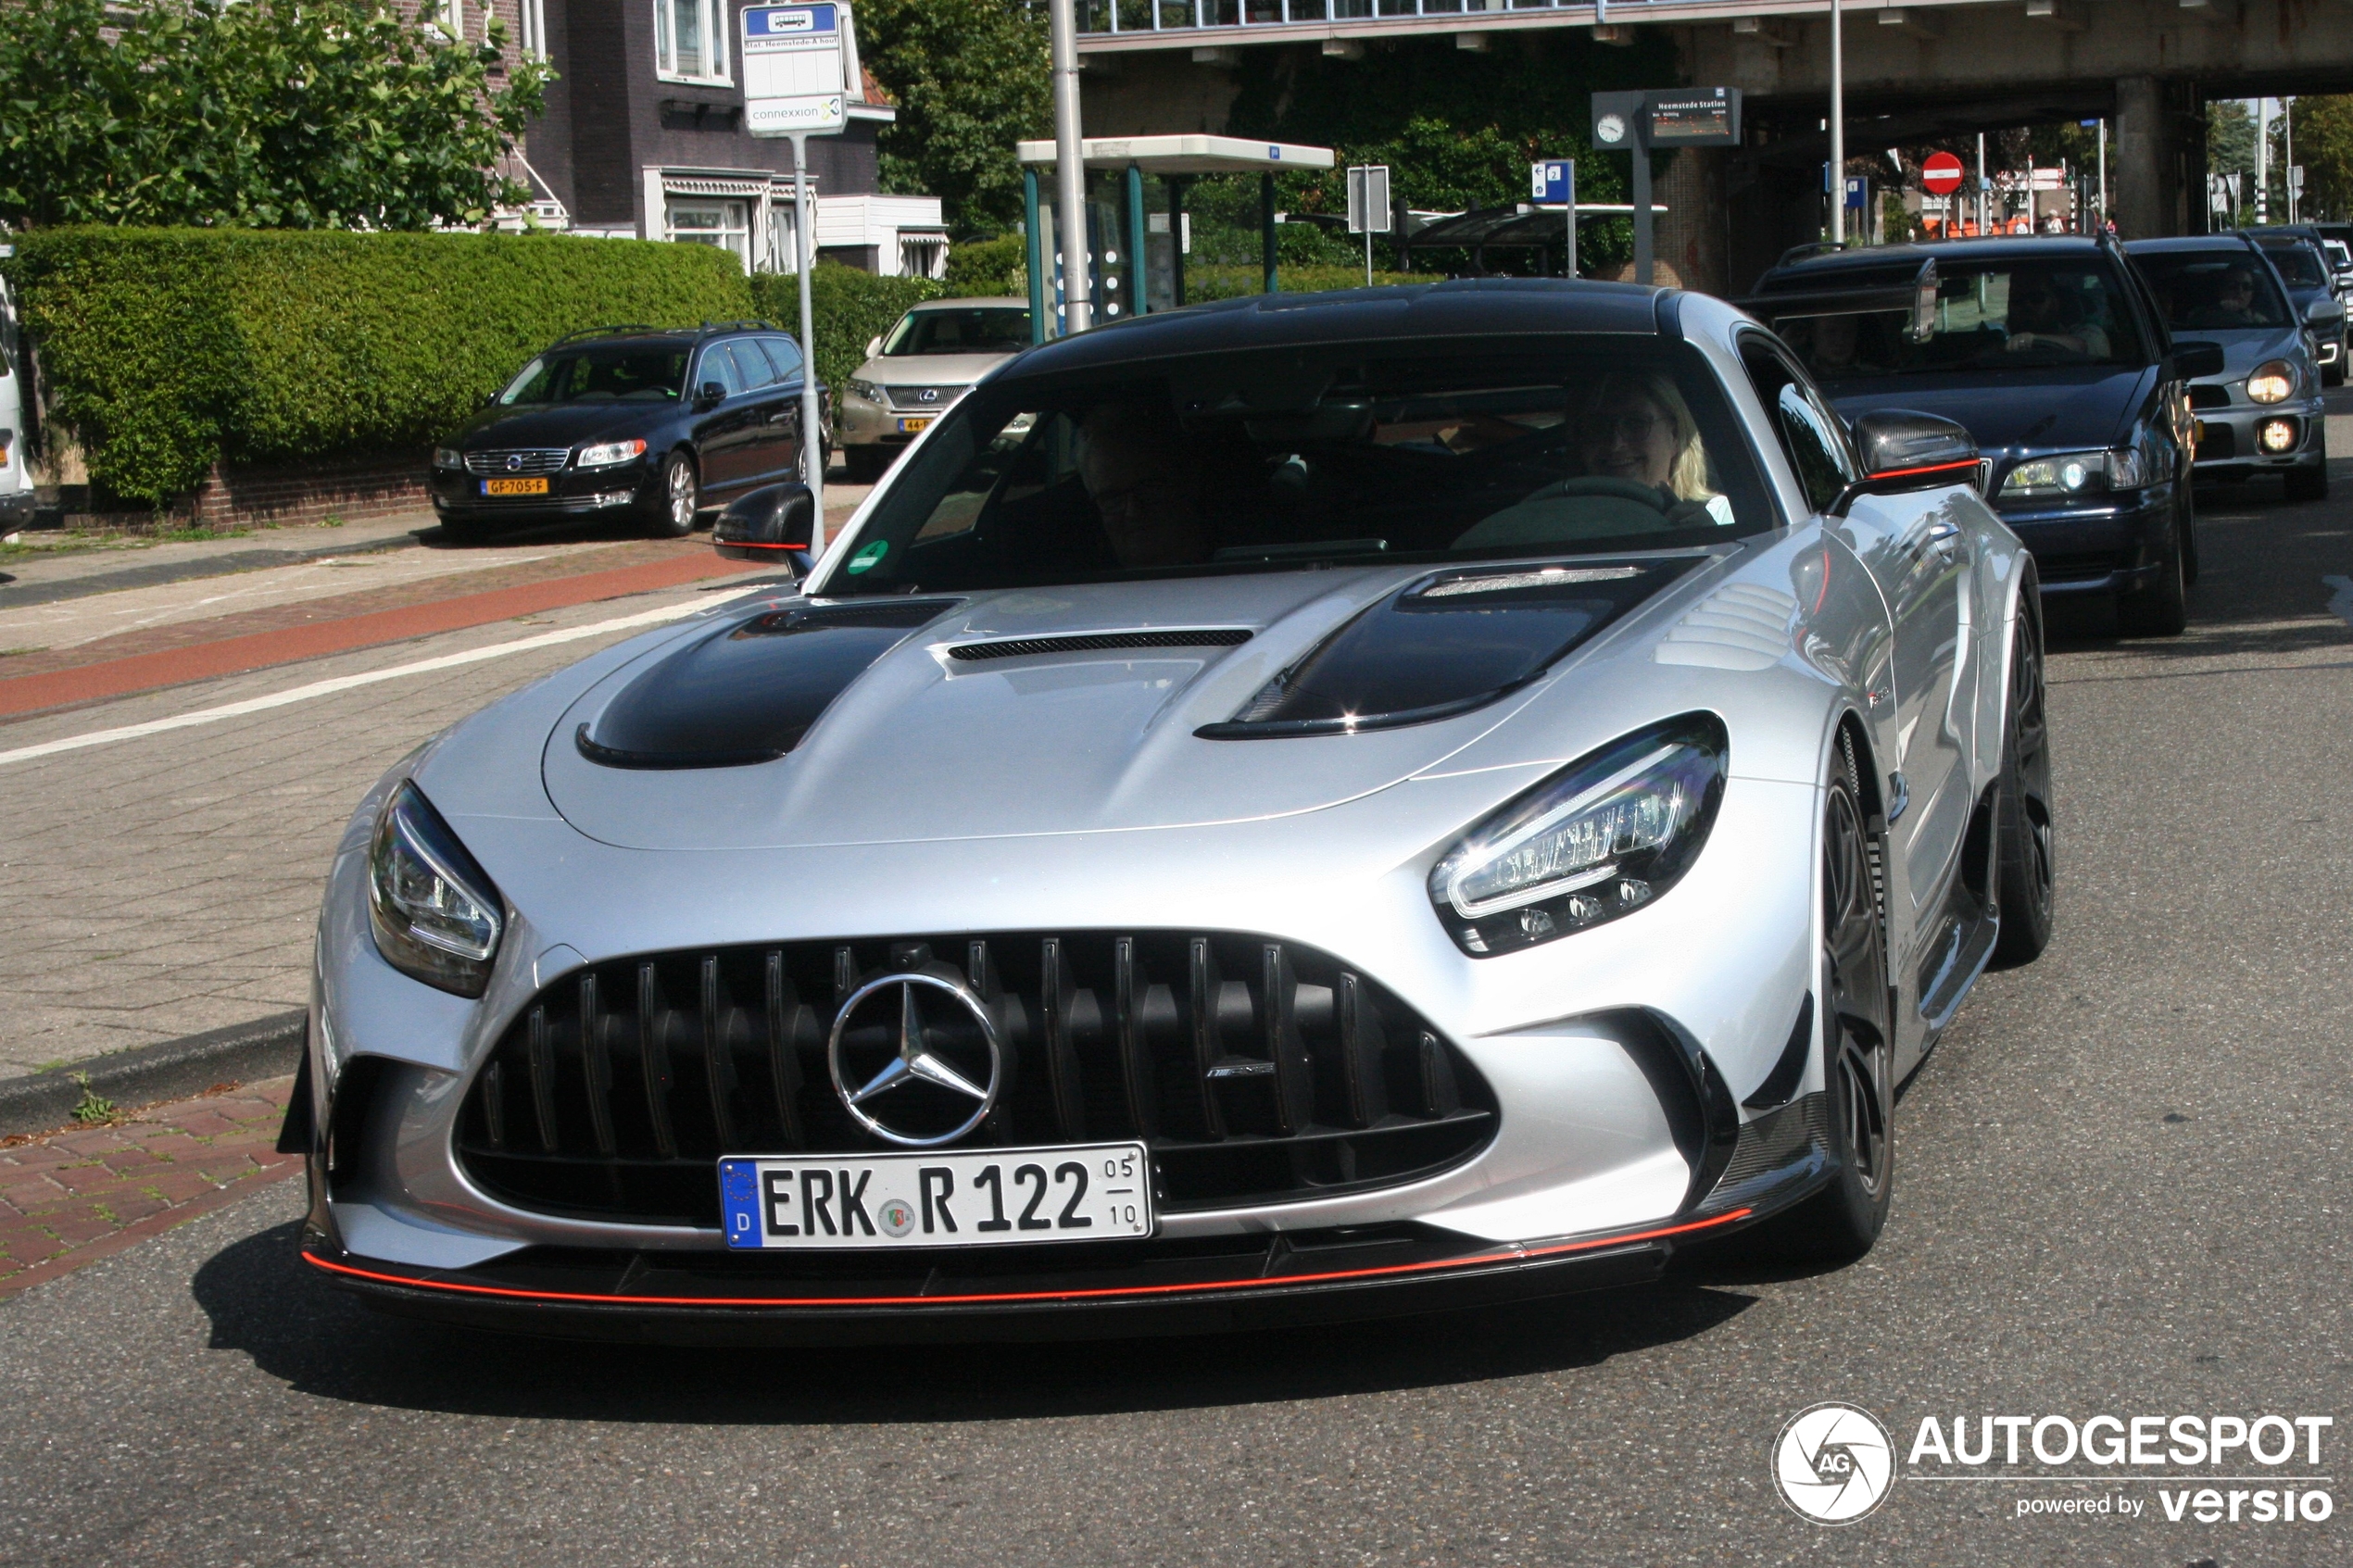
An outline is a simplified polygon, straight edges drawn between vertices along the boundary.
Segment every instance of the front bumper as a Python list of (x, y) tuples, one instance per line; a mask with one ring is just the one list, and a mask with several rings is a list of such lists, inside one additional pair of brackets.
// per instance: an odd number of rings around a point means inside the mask
[(0, 526), (16, 527), (26, 525), (32, 521), (36, 509), (36, 493), (29, 488), (0, 492)]
[(635, 508), (657, 508), (661, 503), (658, 472), (641, 460), (598, 470), (568, 470), (549, 477), (546, 495), (494, 497), (482, 493), (485, 477), (462, 470), (434, 469), (428, 483), (434, 512), (447, 521), (475, 522), (541, 521), (612, 513)]
[[(2243, 403), (2195, 410), (2197, 433), (2194, 474), (2201, 482), (2232, 482), (2261, 474), (2318, 466), (2325, 462), (2324, 439), (2325, 402), (2315, 397), (2291, 400), (2267, 407)], [(2274, 452), (2265, 447), (2259, 437), (2264, 425), (2283, 420), (2292, 422), (2295, 437), (2285, 449)]]
[(2153, 582), (2164, 565), (2178, 503), (2174, 484), (2163, 484), (2096, 503), (1998, 508), (1998, 515), (2026, 546), (2035, 560), (2043, 595), (2047, 596), (2129, 592)]
[(966, 389), (958, 388), (954, 395), (944, 396), (937, 405), (905, 409), (846, 392), (842, 395), (837, 424), (840, 444), (845, 446), (874, 446), (895, 449), (906, 445), (932, 421), (948, 411)]

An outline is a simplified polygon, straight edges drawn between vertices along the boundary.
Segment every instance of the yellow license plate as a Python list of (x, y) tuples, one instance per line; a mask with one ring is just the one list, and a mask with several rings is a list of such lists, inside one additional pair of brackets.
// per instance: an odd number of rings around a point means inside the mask
[(2194, 423), (2193, 435), (2193, 444), (2194, 447), (2204, 443), (2208, 433), (2208, 428), (2205, 422), (2199, 421)]
[(483, 480), (483, 494), (491, 496), (535, 495), (548, 494), (549, 483), (546, 477), (489, 479)]
[(931, 416), (919, 418), (906, 418), (899, 420), (899, 427), (901, 433), (912, 434), (923, 431), (933, 421)]

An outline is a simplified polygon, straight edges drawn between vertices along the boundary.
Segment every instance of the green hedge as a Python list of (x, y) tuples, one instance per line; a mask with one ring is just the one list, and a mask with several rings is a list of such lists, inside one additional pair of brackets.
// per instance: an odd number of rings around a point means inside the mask
[[(1187, 265), (1185, 276), (1187, 303), (1198, 304), (1263, 293), (1263, 271), (1260, 266)], [(1277, 283), (1283, 293), (1304, 293), (1364, 288), (1366, 284), (1363, 267), (1283, 264), (1278, 265)], [(1410, 283), (1430, 283), (1441, 281), (1438, 274), (1408, 274), (1376, 269), (1373, 274), (1374, 286)]]
[(950, 247), (944, 271), (949, 294), (960, 296), (1000, 296), (1027, 297), (1026, 238), (1020, 233), (1008, 233), (989, 240), (961, 243)]
[(543, 236), (82, 228), (27, 232), (6, 266), (34, 339), (53, 419), (77, 436), (93, 481), (119, 495), (160, 504), (197, 484), (216, 461), (292, 459), (427, 445), (461, 420), (541, 348), (564, 332), (610, 322), (685, 324), (751, 314), (751, 295), (734, 257), (712, 247)]

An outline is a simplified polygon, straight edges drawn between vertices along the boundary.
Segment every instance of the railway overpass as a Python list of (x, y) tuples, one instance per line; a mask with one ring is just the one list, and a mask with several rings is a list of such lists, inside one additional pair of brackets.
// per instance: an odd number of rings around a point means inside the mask
[[(1285, 51), (1295, 69), (1344, 70), (1371, 51), (1408, 45), (1491, 51), (1514, 46), (1513, 35), (1580, 29), (1600, 44), (1633, 44), (1638, 30), (1666, 32), (1681, 82), (1739, 86), (1746, 95), (1746, 144), (1735, 150), (1681, 153), (1667, 182), (1661, 255), (1695, 286), (1741, 289), (1786, 245), (1816, 237), (1829, 95), (1830, 0), (1080, 0), (1086, 129), (1092, 136), (1180, 131), (1226, 132), (1239, 71), (1253, 51)], [(2111, 207), (2127, 237), (2198, 232), (2205, 226), (2205, 103), (2211, 98), (2353, 92), (2353, 0), (1909, 0), (1900, 5), (1863, 3), (1843, 8), (1849, 152), (2013, 126), (2105, 118), (2111, 123)]]

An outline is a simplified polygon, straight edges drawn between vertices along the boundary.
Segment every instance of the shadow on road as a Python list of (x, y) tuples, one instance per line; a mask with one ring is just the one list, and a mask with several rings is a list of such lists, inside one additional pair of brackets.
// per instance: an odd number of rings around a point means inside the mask
[(307, 1395), (375, 1406), (524, 1418), (753, 1424), (1008, 1420), (1318, 1399), (1529, 1375), (1583, 1366), (1707, 1333), (1747, 1309), (1751, 1297), (1697, 1285), (1664, 1286), (1472, 1311), (1307, 1330), (1188, 1338), (862, 1349), (710, 1350), (510, 1337), (378, 1315), (333, 1287), (296, 1258), (298, 1226), (292, 1222), (234, 1242), (199, 1267), (192, 1292), (212, 1324), (211, 1348), (245, 1352), (260, 1369)]

